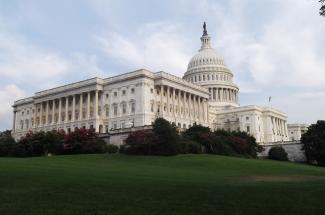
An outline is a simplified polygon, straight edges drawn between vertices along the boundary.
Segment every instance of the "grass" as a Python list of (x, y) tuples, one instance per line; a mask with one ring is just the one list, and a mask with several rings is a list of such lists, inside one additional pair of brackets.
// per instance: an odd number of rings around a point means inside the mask
[(40, 214), (129, 214), (133, 215), (142, 214), (154, 215), (181, 214), (191, 215), (198, 214), (262, 214), (325, 214), (325, 168), (296, 164), (264, 160), (258, 160), (206, 155), (183, 155), (172, 157), (164, 157), (109, 155), (101, 155), (83, 155), (25, 158), (0, 158), (0, 214), (31, 214), (35, 215)]

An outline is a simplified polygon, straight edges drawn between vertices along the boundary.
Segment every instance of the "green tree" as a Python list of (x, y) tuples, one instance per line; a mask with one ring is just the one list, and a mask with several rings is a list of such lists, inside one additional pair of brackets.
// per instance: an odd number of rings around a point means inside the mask
[(7, 130), (3, 132), (0, 132), (0, 156), (9, 156), (15, 143), (16, 143), (12, 136), (11, 135), (11, 131), (9, 130)]
[(155, 154), (166, 155), (173, 155), (177, 154), (178, 150), (178, 142), (179, 138), (176, 126), (170, 123), (166, 120), (162, 118), (157, 118), (153, 124), (153, 131), (155, 135), (157, 138), (157, 142), (154, 146), (155, 148), (154, 150)]
[(288, 155), (284, 148), (282, 147), (280, 147), (276, 146), (278, 147), (273, 147), (269, 150), (268, 155), (269, 159), (283, 161), (287, 161), (288, 159)]
[(306, 154), (307, 160), (310, 163), (315, 163), (322, 166), (325, 166), (325, 121), (323, 120), (318, 120), (316, 124), (312, 124), (308, 129), (307, 132), (302, 135), (301, 141), (304, 145), (303, 149), (304, 149)]

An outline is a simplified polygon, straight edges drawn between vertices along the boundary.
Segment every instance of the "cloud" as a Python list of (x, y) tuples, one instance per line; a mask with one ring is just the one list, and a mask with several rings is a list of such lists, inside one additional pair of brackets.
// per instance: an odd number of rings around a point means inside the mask
[[(238, 10), (245, 11), (246, 5), (240, 4), (236, 1), (232, 1), (233, 5), (228, 12), (222, 15), (222, 11), (216, 15), (221, 20), (218, 24), (220, 35), (218, 36), (220, 49), (225, 53), (226, 60), (236, 72), (243, 76), (247, 75), (258, 85), (265, 87), (276, 83), (278, 87), (311, 87), (324, 86), (325, 82), (325, 56), (323, 51), (319, 51), (325, 44), (323, 38), (325, 27), (318, 14), (314, 4), (308, 1), (272, 1), (267, 5), (273, 9), (277, 8), (268, 20), (262, 16), (261, 19), (266, 19), (264, 22), (260, 22), (251, 30), (252, 15), (243, 13), (238, 13)], [(255, 8), (256, 11), (262, 8)], [(256, 14), (255, 19), (260, 15)], [(231, 17), (237, 17), (232, 20)]]
[(0, 107), (0, 120), (1, 118), (0, 125), (0, 130), (11, 128), (13, 115), (12, 114), (12, 106), (14, 101), (20, 98), (22, 98), (26, 96), (25, 92), (14, 84), (10, 84), (2, 87), (0, 87), (0, 102), (1, 106)]
[(94, 38), (100, 48), (106, 53), (108, 57), (130, 65), (137, 69), (138, 68), (147, 68), (154, 71), (162, 70), (168, 72), (181, 76), (184, 74), (188, 62), (191, 55), (190, 51), (187, 47), (186, 39), (182, 36), (185, 35), (180, 31), (178, 26), (166, 23), (149, 23), (136, 30), (134, 37), (126, 37), (116, 32), (109, 31), (105, 33), (97, 35), (94, 35)]
[(105, 73), (98, 67), (98, 60), (96, 55), (90, 55), (80, 52), (76, 52), (63, 55), (57, 52), (50, 51), (33, 44), (24, 37), (17, 33), (8, 29), (0, 19), (0, 87), (0, 101), (1, 105), (0, 110), (0, 129), (11, 127), (12, 110), (11, 106), (15, 100), (28, 96), (32, 96), (36, 92), (45, 89), (58, 86), (64, 83), (69, 83), (96, 76), (101, 76)]

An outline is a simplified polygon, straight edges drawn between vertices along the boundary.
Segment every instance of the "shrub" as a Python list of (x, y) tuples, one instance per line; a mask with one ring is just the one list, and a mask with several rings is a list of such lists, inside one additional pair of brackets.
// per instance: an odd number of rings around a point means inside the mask
[(269, 159), (283, 161), (287, 161), (288, 159), (288, 155), (283, 147), (273, 147), (269, 150), (268, 155)]
[(318, 120), (316, 124), (312, 124), (308, 129), (306, 133), (302, 135), (301, 142), (304, 144), (303, 149), (305, 150), (307, 161), (310, 163), (316, 163), (316, 164), (321, 166), (325, 166), (325, 121)]
[(106, 145), (105, 141), (98, 138), (97, 134), (94, 129), (83, 129), (85, 128), (78, 129), (78, 127), (75, 131), (68, 133), (65, 137), (63, 149), (65, 154), (74, 154), (95, 153), (103, 153), (105, 150), (105, 145)]
[(188, 139), (183, 137), (183, 138), (180, 139), (178, 143), (178, 153), (183, 154), (188, 154), (186, 153), (194, 154), (198, 154), (202, 153), (201, 145), (195, 141)]
[(156, 142), (154, 145), (154, 154), (161, 155), (176, 155), (178, 150), (178, 144), (179, 138), (177, 130), (175, 125), (170, 124), (168, 121), (162, 118), (157, 118), (153, 124), (153, 132), (156, 137)]
[(106, 146), (106, 152), (111, 153), (109, 154), (117, 153), (119, 149), (119, 147), (113, 144), (109, 144), (107, 145)]
[(187, 129), (187, 130), (182, 134), (188, 138), (197, 142), (199, 142), (202, 134), (211, 133), (211, 131), (209, 127), (205, 127), (201, 125), (197, 125), (195, 122), (194, 125)]
[(11, 131), (7, 131), (9, 130), (0, 133), (0, 156), (9, 156), (11, 153), (13, 145), (16, 143), (14, 139), (13, 139), (11, 135)]
[(127, 139), (125, 140), (126, 144), (121, 147), (120, 148), (120, 153), (130, 154), (143, 155), (147, 155), (154, 154), (155, 150), (154, 144), (156, 144), (156, 140), (155, 135), (154, 135), (152, 130), (141, 130), (133, 132), (127, 137)]

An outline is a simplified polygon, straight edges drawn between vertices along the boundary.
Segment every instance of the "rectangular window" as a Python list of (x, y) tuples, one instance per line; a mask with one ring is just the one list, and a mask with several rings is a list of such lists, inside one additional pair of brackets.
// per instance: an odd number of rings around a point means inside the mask
[(151, 103), (151, 112), (154, 112), (154, 105), (155, 104)]
[(132, 103), (131, 106), (131, 112), (134, 113), (135, 113), (135, 103)]
[(115, 104), (114, 109), (114, 116), (117, 116), (117, 106)]
[(247, 133), (251, 132), (250, 131), (250, 126), (247, 126), (246, 129)]
[(126, 103), (122, 104), (122, 113), (125, 114), (126, 114), (126, 104), (124, 104)]

